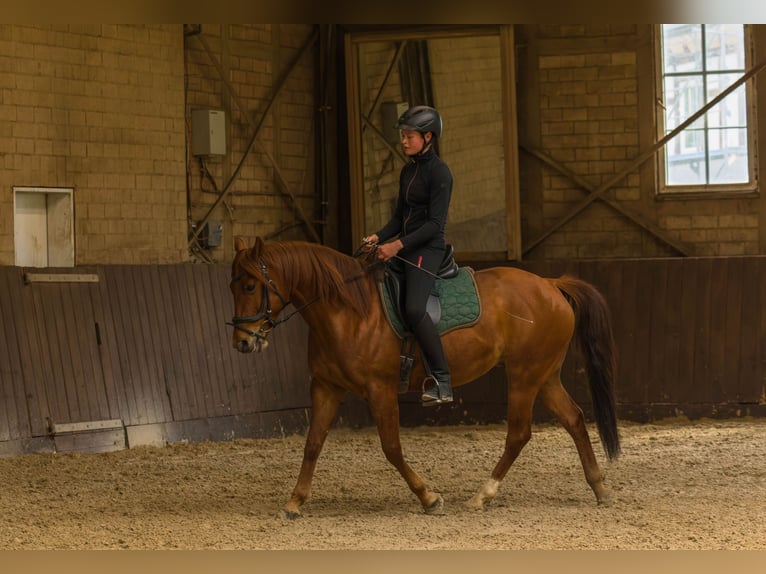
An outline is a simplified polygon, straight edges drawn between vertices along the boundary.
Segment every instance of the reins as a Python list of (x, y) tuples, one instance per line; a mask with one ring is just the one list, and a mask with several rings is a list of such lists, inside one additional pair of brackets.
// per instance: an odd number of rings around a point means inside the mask
[[(257, 339), (265, 339), (267, 334), (277, 326), (285, 322), (320, 299), (318, 295), (296, 308), (285, 316), (279, 319), (273, 319), (271, 303), (269, 294), (272, 290), (283, 304), (283, 308), (292, 303), (289, 299), (285, 299), (279, 291), (273, 281), (269, 276), (266, 264), (262, 256), (259, 260), (260, 271), (266, 282), (261, 282), (263, 290), (260, 309), (256, 315), (246, 316), (234, 316), (231, 321), (224, 323)], [(363, 276), (372, 268), (382, 262), (377, 260), (364, 267), (358, 272), (344, 279), (344, 283), (349, 283), (358, 279)], [(256, 332), (247, 328), (242, 324), (256, 322), (262, 319), (265, 319)], [(232, 284), (248, 274), (245, 269), (231, 279)], [(359, 256), (355, 253), (354, 257)]]

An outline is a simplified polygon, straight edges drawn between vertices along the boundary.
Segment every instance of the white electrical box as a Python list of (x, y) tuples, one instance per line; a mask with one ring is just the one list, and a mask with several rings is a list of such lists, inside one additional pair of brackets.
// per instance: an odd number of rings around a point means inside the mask
[(226, 155), (226, 113), (222, 110), (198, 109), (192, 111), (192, 154), (199, 156), (222, 155)]

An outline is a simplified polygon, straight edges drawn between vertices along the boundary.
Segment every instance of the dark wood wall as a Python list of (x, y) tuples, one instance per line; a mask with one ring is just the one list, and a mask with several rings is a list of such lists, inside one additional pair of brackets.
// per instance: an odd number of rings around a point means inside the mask
[[(228, 287), (228, 265), (186, 265), (162, 266), (106, 266), (65, 271), (73, 278), (91, 277), (91, 282), (26, 282), (23, 268), (0, 266), (0, 455), (39, 450), (103, 450), (184, 440), (219, 440), (244, 436), (276, 436), (305, 429), (309, 412), (309, 376), (306, 366), (306, 325), (298, 315), (273, 332), (270, 347), (262, 354), (242, 355), (230, 347), (232, 303)], [(612, 311), (619, 358), (617, 389), (619, 416), (626, 420), (644, 421), (667, 416), (766, 416), (766, 307), (766, 257), (745, 257), (526, 263), (520, 266), (546, 277), (569, 272), (595, 284), (605, 295)], [(500, 366), (476, 382), (456, 390), (458, 400), (454, 406), (423, 410), (414, 394), (401, 396), (401, 420), (404, 425), (499, 422), (505, 419), (505, 386)], [(573, 351), (565, 364), (565, 386), (589, 414), (590, 400), (580, 358)], [(346, 426), (371, 424), (364, 401), (349, 396), (338, 421)], [(538, 421), (548, 418), (545, 412), (535, 412)], [(46, 275), (57, 270), (35, 270)]]
[[(107, 266), (66, 271), (73, 280), (91, 273), (98, 282), (24, 282), (24, 270), (17, 267), (0, 267), (0, 452), (66, 448), (75, 434), (53, 434), (51, 429), (64, 424), (120, 420), (122, 427), (90, 435), (92, 450), (194, 438), (216, 438), (258, 434), (269, 435), (280, 429), (280, 417), (267, 414), (289, 411), (303, 423), (308, 405), (308, 372), (306, 366), (305, 324), (299, 316), (274, 332), (270, 351), (261, 355), (241, 355), (230, 346), (231, 330), (224, 323), (232, 317), (233, 305), (228, 288), (229, 266), (187, 265), (160, 266)], [(78, 432), (79, 449), (88, 441)], [(43, 275), (56, 270), (34, 270)]]

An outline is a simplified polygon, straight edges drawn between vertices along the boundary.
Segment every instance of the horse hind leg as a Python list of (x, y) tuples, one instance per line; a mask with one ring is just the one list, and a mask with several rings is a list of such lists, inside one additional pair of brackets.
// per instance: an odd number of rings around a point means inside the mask
[(549, 379), (541, 390), (539, 395), (542, 403), (559, 421), (573, 439), (578, 452), (587, 482), (593, 491), (599, 505), (608, 505), (611, 501), (611, 494), (604, 484), (605, 476), (598, 465), (586, 426), (583, 411), (575, 402), (562, 385), (559, 371), (554, 376)]
[(295, 519), (301, 516), (300, 508), (309, 497), (314, 473), (317, 461), (330, 428), (337, 414), (344, 391), (316, 379), (312, 379), (311, 386), (311, 393), (312, 415), (304, 449), (303, 459), (297, 482), (291, 497), (281, 510), (281, 517), (289, 519)]

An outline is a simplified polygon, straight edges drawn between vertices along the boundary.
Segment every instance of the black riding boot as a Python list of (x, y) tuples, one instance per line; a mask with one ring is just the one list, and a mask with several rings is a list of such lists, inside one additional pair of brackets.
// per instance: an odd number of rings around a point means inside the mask
[(448, 403), (453, 401), (450, 373), (439, 335), (429, 316), (425, 315), (413, 331), (417, 338), (422, 350), (428, 375), (424, 382), (424, 388), (428, 379), (432, 379), (434, 383), (430, 388), (424, 391), (421, 397), (424, 406), (429, 406)]

